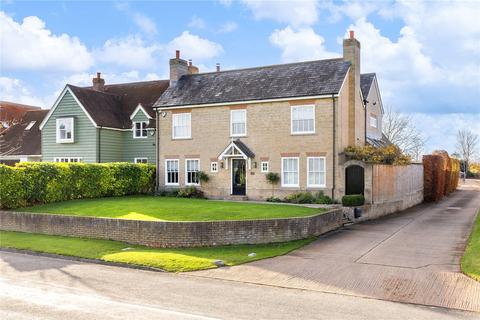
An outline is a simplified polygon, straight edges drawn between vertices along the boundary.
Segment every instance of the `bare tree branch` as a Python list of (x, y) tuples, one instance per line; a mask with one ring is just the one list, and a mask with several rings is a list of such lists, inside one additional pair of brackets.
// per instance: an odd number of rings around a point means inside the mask
[(387, 106), (383, 122), (383, 132), (388, 139), (402, 150), (402, 152), (410, 156), (415, 160), (419, 160), (424, 148), (425, 143), (425, 139), (414, 125), (411, 117), (398, 112)]
[(456, 147), (458, 152), (465, 162), (465, 166), (468, 172), (470, 162), (477, 151), (478, 145), (478, 135), (469, 130), (459, 130), (457, 134), (457, 143)]

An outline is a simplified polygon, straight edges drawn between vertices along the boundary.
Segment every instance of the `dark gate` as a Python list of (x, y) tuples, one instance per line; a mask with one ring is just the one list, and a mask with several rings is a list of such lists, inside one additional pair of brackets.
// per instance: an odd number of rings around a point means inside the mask
[(346, 170), (345, 175), (346, 195), (357, 194), (364, 194), (364, 168), (360, 166), (356, 165), (351, 165), (344, 170)]

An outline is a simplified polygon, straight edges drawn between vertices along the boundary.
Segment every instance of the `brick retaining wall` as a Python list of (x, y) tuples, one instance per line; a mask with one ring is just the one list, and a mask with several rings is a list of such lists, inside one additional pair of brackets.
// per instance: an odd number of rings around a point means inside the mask
[(254, 244), (289, 241), (316, 236), (338, 228), (342, 225), (342, 209), (335, 209), (325, 213), (306, 217), (258, 220), (219, 221), (203, 222), (180, 222), (146, 221), (73, 216), (46, 214), (38, 214), (7, 211), (0, 211), (0, 230), (34, 233), (114, 240), (155, 247), (190, 247), (241, 244)]

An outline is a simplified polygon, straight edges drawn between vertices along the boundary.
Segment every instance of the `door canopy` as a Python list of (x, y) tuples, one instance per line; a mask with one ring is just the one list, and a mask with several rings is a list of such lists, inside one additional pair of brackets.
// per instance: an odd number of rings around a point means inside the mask
[[(224, 151), (219, 155), (218, 159), (223, 161), (224, 160), (231, 158), (242, 158), (246, 160), (247, 160), (249, 169), (251, 169), (251, 159), (255, 157), (255, 155), (243, 142), (238, 139), (233, 141), (224, 149)], [(227, 163), (228, 166), (228, 160), (226, 163)]]

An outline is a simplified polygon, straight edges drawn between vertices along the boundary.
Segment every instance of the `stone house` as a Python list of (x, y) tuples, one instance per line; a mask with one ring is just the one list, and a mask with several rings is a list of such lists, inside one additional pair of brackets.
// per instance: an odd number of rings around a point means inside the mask
[(42, 161), (65, 162), (121, 162), (156, 163), (155, 128), (156, 113), (152, 108), (154, 103), (168, 87), (170, 81), (164, 80), (105, 85), (105, 81), (98, 72), (90, 87), (80, 87), (67, 84), (45, 118), (40, 125), (42, 157)]
[[(272, 195), (272, 188), (264, 178), (269, 171), (280, 174), (281, 182), (275, 189), (275, 196), (281, 197), (300, 191), (322, 192), (336, 198), (344, 194), (343, 163), (342, 152), (348, 145), (364, 145), (369, 139), (382, 140), (381, 129), (383, 109), (375, 74), (362, 75), (360, 71), (360, 43), (350, 31), (350, 37), (343, 42), (343, 58), (303, 62), (234, 70), (199, 73), (197, 68), (181, 58), (178, 50), (176, 57), (170, 60), (170, 86), (153, 106), (157, 113), (157, 185), (159, 190), (183, 187), (192, 185), (202, 189), (209, 198), (235, 198), (264, 199)], [(206, 172), (210, 178), (207, 183), (200, 183), (197, 171)]]

